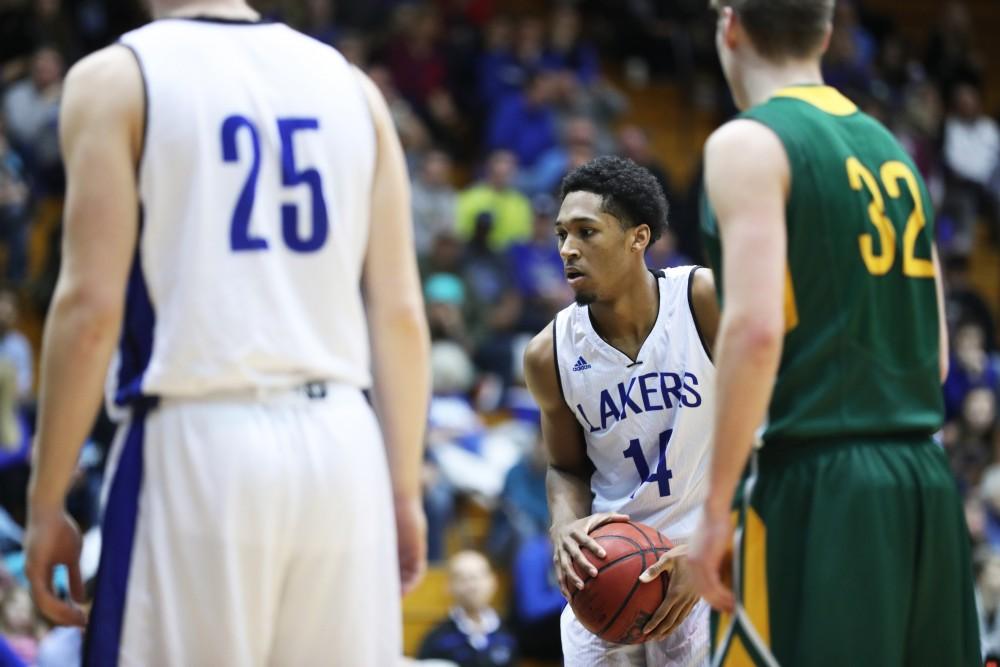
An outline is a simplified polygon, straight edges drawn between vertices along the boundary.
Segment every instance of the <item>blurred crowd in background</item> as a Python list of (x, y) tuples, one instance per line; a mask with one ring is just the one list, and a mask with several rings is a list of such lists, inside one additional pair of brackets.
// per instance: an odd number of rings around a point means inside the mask
[[(390, 104), (412, 174), (414, 231), (432, 336), (433, 398), (429, 418), (424, 476), (432, 562), (450, 558), (457, 604), (448, 621), (427, 639), (420, 655), (468, 664), (509, 664), (514, 656), (558, 657), (558, 615), (564, 605), (550, 573), (551, 557), (537, 410), (524, 387), (520, 361), (526, 342), (571, 301), (553, 232), (560, 180), (570, 169), (603, 154), (622, 154), (653, 171), (671, 203), (670, 230), (647, 254), (653, 268), (703, 262), (697, 231), (700, 181), (677, 173), (696, 173), (701, 154), (666, 154), (658, 148), (676, 127), (633, 123), (635, 107), (660, 88), (673, 90), (689, 112), (715, 125), (735, 113), (715, 57), (713, 16), (705, 0), (549, 1), (456, 0), (336, 2), (332, 0), (268, 0), (252, 4), (270, 19), (283, 21), (336, 48), (374, 80)], [(947, 314), (952, 343), (951, 372), (943, 388), (948, 419), (941, 436), (963, 495), (975, 552), (986, 651), (1000, 652), (1000, 356), (996, 329), (997, 297), (976, 289), (981, 256), (993, 257), (994, 281), (1000, 282), (1000, 134), (994, 109), (985, 108), (983, 92), (989, 69), (967, 4), (943, 2), (918, 43), (905, 38), (891, 19), (858, 2), (840, 0), (824, 76), (897, 135), (919, 166), (935, 201), (937, 235), (946, 272)], [(146, 20), (139, 3), (128, 0), (0, 0), (0, 555), (0, 637), (24, 664), (60, 665), (79, 643), (78, 633), (52, 632), (34, 615), (24, 587), (21, 543), (40, 327), (58, 272), (61, 205), (65, 182), (58, 146), (58, 114), (63, 78), (72, 62)], [(103, 417), (83, 451), (70, 508), (86, 534), (84, 577), (95, 574), (99, 488), (113, 428)], [(448, 635), (468, 630), (462, 599), (484, 607), (495, 588), (490, 562), (513, 582), (505, 617), (461, 655), (447, 655)], [(479, 589), (461, 576), (469, 570), (480, 577)], [(469, 554), (468, 546), (486, 552), (488, 563)]]

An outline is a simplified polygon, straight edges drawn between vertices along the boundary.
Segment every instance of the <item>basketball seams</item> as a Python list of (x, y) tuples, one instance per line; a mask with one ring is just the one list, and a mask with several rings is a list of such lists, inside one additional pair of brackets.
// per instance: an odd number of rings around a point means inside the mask
[[(610, 535), (597, 538), (597, 541), (615, 539), (621, 539), (626, 541), (636, 547), (636, 551), (630, 552), (604, 564), (598, 568), (598, 575), (605, 570), (632, 557), (649, 553), (658, 558), (658, 554), (667, 552), (671, 549), (663, 547), (657, 547), (653, 549), (644, 549), (640, 548), (637, 542), (623, 536)], [(574, 590), (571, 595), (571, 600), (574, 599), (581, 590)], [(643, 560), (644, 566), (643, 570), (645, 570), (645, 560)]]
[[(636, 591), (642, 582), (637, 577), (628, 593), (624, 598), (619, 607), (600, 631), (596, 634), (599, 636), (603, 635), (618, 619), (618, 618), (628, 605)], [(646, 551), (639, 551), (638, 554), (642, 559), (642, 572), (646, 569)], [(637, 553), (633, 553), (628, 557), (634, 557)]]
[[(657, 531), (651, 529), (650, 532), (655, 532), (658, 538), (655, 542), (649, 533), (642, 529), (640, 525), (630, 521), (614, 524), (622, 527), (627, 526), (642, 535), (629, 537), (620, 533), (592, 536), (597, 543), (607, 543), (613, 540), (623, 541), (633, 550), (629, 553), (618, 556), (597, 568), (598, 575), (623, 562), (637, 555), (641, 557), (641, 572), (645, 570), (659, 559), (662, 554), (670, 551), (672, 547), (665, 544), (665, 538)], [(637, 576), (615, 611), (595, 634), (601, 636), (605, 634), (620, 621), (621, 614), (629, 607), (638, 591), (642, 588), (642, 583)], [(666, 596), (670, 577), (660, 576), (661, 598)], [(625, 635), (611, 641), (618, 643), (631, 643), (626, 639), (634, 628), (630, 628)], [(580, 590), (574, 590), (571, 595), (571, 602), (575, 601)], [(596, 580), (596, 575), (587, 581)]]
[(636, 555), (638, 553), (643, 553), (645, 550), (641, 547), (637, 541), (627, 537), (619, 535), (609, 535), (605, 536), (600, 536), (594, 540), (599, 543), (603, 541), (612, 540), (616, 539), (625, 541), (634, 547), (635, 551), (618, 557), (614, 560), (607, 563), (598, 568), (598, 573), (619, 562)]
[[(638, 531), (648, 543), (650, 548), (651, 549), (655, 550), (656, 546), (645, 530), (644, 530), (638, 525), (630, 521), (629, 520), (628, 524)], [(662, 544), (662, 537), (657, 533), (661, 546)]]

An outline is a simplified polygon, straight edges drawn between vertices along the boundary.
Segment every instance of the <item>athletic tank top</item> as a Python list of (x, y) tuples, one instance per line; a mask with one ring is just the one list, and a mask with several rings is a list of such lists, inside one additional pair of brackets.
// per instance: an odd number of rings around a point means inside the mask
[(659, 316), (634, 361), (602, 339), (594, 329), (588, 307), (572, 304), (556, 316), (553, 329), (556, 363), (562, 395), (583, 430), (588, 455), (595, 467), (591, 480), (594, 512), (620, 512), (656, 528), (676, 542), (685, 542), (696, 528), (707, 487), (715, 391), (715, 370), (697, 326), (690, 297), (695, 267), (679, 267), (656, 272), (659, 295)]
[(328, 380), (364, 388), (370, 384), (368, 335), (359, 282), (367, 246), (376, 139), (366, 98), (354, 68), (334, 49), (278, 23), (164, 18), (125, 35), (120, 40), (137, 58), (145, 85), (145, 135), (138, 178), (141, 210), (140, 234), (130, 280), (120, 349), (109, 378), (109, 399), (120, 406), (144, 396), (199, 396), (225, 391), (292, 386), (311, 380)]

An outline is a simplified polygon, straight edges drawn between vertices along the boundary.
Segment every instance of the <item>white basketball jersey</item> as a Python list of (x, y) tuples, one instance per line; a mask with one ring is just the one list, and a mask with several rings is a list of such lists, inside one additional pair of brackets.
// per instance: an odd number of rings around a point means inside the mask
[(659, 295), (659, 312), (654, 326), (634, 361), (602, 339), (593, 328), (588, 307), (573, 304), (556, 315), (554, 327), (555, 355), (563, 397), (583, 430), (588, 455), (596, 470), (592, 476), (593, 512), (620, 512), (658, 529), (676, 543), (686, 541), (696, 528), (707, 487), (715, 389), (715, 370), (696, 325), (690, 298), (691, 285), (696, 267), (679, 267), (656, 272)]
[(327, 380), (364, 388), (370, 384), (368, 337), (359, 283), (367, 244), (376, 141), (366, 97), (354, 70), (338, 52), (281, 24), (203, 19), (162, 19), (123, 36), (120, 41), (134, 53), (144, 78), (146, 107), (144, 144), (139, 171), (141, 226), (118, 362), (112, 367), (111, 398), (121, 406), (139, 396), (197, 396), (223, 391), (290, 386), (310, 380)]

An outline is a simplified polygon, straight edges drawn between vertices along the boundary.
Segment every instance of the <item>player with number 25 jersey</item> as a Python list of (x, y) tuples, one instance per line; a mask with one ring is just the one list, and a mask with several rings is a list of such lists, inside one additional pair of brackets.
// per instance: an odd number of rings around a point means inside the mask
[(402, 642), (400, 596), (418, 582), (426, 559), (419, 476), (428, 393), (428, 336), (416, 266), (405, 161), (387, 107), (374, 85), (333, 49), (282, 24), (266, 22), (240, 0), (151, 0), (155, 20), (79, 63), (68, 76), (61, 123), (68, 171), (65, 258), (46, 333), (39, 437), (27, 545), (33, 593), (43, 613), (55, 622), (83, 624), (83, 612), (51, 592), (51, 567), (64, 563), (78, 582), (79, 535), (61, 509), (76, 453), (96, 412), (105, 369), (109, 406), (121, 423), (109, 462), (99, 575), (84, 648), (85, 665), (389, 665), (398, 662)]

